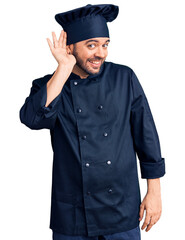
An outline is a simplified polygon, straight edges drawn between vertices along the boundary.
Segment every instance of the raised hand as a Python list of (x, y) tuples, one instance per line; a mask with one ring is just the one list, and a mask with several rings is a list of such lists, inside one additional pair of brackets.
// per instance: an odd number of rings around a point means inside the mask
[(47, 38), (47, 41), (48, 43), (52, 54), (60, 66), (61, 63), (62, 64), (66, 65), (73, 66), (76, 64), (76, 57), (75, 59), (74, 55), (68, 53), (67, 50), (66, 44), (67, 40), (67, 33), (63, 30), (62, 30), (58, 41), (55, 32), (52, 32), (53, 41), (53, 45), (49, 38)]

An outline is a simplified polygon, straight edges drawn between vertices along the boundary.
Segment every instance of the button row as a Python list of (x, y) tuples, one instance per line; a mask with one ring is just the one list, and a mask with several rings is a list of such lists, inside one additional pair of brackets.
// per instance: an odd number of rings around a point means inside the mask
[[(81, 108), (77, 108), (77, 112), (80, 113), (82, 112), (82, 109)], [(103, 108), (102, 104), (101, 106), (100, 104), (98, 107), (99, 110), (102, 110)]]
[[(109, 166), (111, 163), (111, 161), (109, 160), (106, 162)], [(85, 166), (88, 167), (91, 165), (88, 163), (86, 163)]]
[[(109, 133), (105, 132), (104, 131), (103, 136), (107, 137), (109, 135), (107, 134)], [(87, 138), (86, 134), (85, 136), (84, 134), (81, 138), (84, 140)]]
[[(78, 83), (79, 82), (75, 81), (72, 83), (76, 86)], [(91, 79), (94, 81), (98, 80), (94, 78), (95, 79)]]
[[(112, 193), (112, 191), (114, 190), (110, 189), (109, 188), (108, 193)], [(88, 190), (87, 195), (91, 195), (91, 192), (89, 191)]]

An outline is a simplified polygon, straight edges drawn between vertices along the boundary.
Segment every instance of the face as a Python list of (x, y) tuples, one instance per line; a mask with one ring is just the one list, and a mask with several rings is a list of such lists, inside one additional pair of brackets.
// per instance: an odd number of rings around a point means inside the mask
[(77, 62), (76, 63), (76, 70), (81, 72), (82, 73), (90, 75), (97, 74), (100, 70), (102, 64), (105, 60), (108, 54), (108, 45), (111, 39), (107, 38), (93, 38), (87, 40), (81, 41), (74, 44), (71, 45), (73, 45), (72, 49), (72, 53), (75, 57)]

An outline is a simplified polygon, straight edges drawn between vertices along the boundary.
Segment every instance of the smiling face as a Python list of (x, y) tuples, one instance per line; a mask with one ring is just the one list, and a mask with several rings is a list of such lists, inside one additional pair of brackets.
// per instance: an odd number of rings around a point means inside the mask
[(70, 48), (71, 52), (75, 57), (77, 62), (75, 66), (74, 67), (73, 72), (79, 75), (83, 78), (88, 76), (86, 75), (90, 75), (97, 74), (100, 70), (102, 64), (105, 60), (108, 54), (108, 45), (111, 39), (107, 38), (92, 38), (87, 40), (86, 40), (75, 43), (68, 46)]

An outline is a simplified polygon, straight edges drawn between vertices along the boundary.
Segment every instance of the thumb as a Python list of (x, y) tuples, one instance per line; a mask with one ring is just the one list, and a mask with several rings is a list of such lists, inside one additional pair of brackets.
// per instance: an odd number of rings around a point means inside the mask
[(140, 206), (139, 219), (139, 221), (141, 221), (143, 217), (144, 211), (144, 205), (142, 203)]

